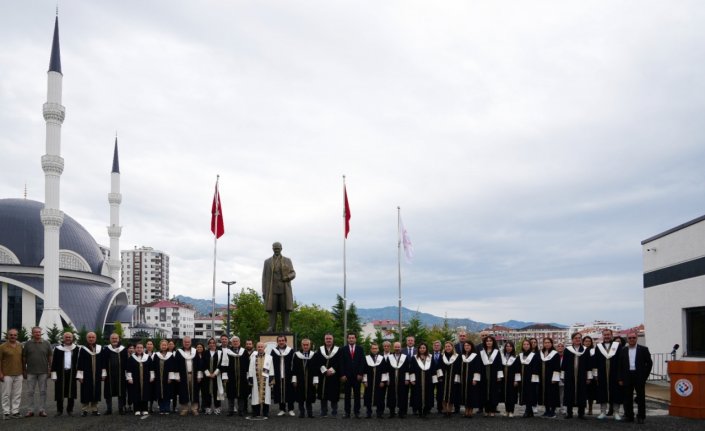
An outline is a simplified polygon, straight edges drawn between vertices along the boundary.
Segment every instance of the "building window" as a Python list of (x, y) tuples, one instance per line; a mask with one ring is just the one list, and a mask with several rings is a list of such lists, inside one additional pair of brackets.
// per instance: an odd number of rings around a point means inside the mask
[(686, 351), (689, 357), (705, 357), (705, 307), (698, 307), (696, 308), (685, 309), (686, 317)]
[(7, 285), (7, 298), (8, 302), (7, 307), (8, 312), (7, 321), (7, 329), (16, 329), (19, 331), (22, 327), (22, 289), (19, 287), (11, 285)]
[(38, 327), (43, 312), (44, 306), (44, 300), (38, 297), (35, 297), (35, 311), (36, 321), (35, 325), (37, 325)]

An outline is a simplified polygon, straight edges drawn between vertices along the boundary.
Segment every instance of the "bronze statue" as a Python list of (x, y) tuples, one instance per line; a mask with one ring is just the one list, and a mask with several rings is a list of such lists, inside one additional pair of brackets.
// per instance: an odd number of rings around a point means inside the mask
[(276, 242), (271, 246), (275, 255), (265, 260), (264, 265), (262, 279), (262, 291), (265, 308), (269, 315), (269, 326), (266, 332), (274, 332), (276, 328), (277, 313), (281, 313), (282, 321), (283, 331), (290, 332), (289, 321), (289, 315), (293, 308), (293, 296), (291, 286), (291, 282), (296, 276), (292, 263), (290, 259), (281, 255), (282, 246), (280, 242)]

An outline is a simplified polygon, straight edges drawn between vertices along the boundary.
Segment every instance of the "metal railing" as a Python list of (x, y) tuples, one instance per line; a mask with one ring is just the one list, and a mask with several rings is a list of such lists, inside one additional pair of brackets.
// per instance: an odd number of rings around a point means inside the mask
[(653, 362), (653, 366), (650, 374), (648, 380), (651, 381), (669, 381), (668, 370), (668, 362), (675, 359), (671, 353), (652, 353), (651, 356)]

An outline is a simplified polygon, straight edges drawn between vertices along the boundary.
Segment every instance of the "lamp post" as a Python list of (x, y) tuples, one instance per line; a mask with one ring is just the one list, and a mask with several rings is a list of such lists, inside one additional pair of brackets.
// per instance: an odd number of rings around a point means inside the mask
[(223, 284), (227, 285), (227, 322), (226, 333), (228, 337), (229, 340), (230, 338), (230, 286), (237, 283), (235, 282), (237, 281), (222, 281)]

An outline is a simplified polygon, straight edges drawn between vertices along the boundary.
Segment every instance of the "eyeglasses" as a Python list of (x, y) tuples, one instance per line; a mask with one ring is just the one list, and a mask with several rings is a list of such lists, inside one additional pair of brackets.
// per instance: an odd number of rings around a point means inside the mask
[(637, 337), (628, 337), (629, 340), (637, 339)]

